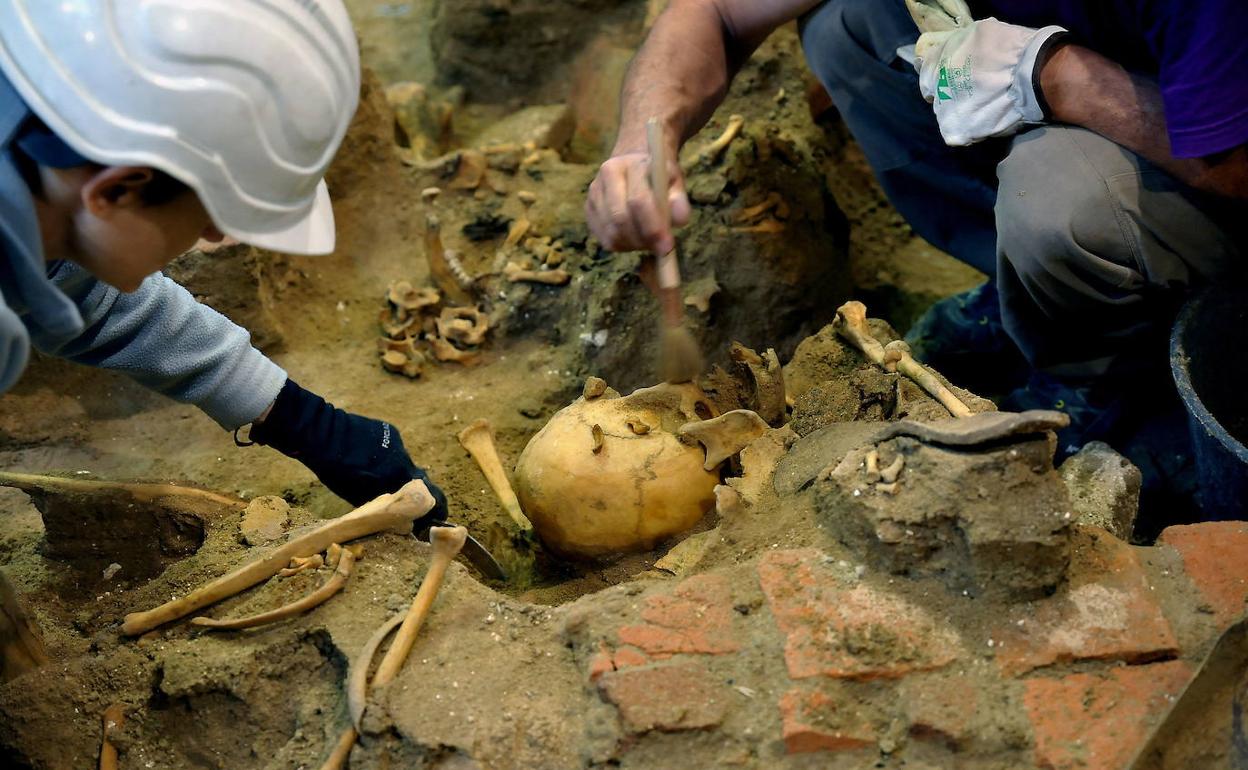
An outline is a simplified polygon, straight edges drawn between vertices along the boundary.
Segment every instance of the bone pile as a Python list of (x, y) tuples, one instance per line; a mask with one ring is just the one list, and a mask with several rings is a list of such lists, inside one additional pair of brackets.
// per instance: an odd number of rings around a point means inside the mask
[(443, 304), (443, 294), (436, 289), (427, 287), (416, 288), (408, 281), (396, 281), (390, 286), (379, 321), (383, 335), (377, 346), (383, 369), (412, 378), (419, 378), (430, 361), (454, 362), (469, 366), (476, 363), (490, 327), (488, 317), (476, 306), (451, 306)]

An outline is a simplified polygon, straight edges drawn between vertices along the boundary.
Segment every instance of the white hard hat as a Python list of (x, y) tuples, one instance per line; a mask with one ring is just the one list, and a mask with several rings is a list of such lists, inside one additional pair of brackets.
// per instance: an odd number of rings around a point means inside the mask
[(0, 67), (35, 114), (76, 151), (99, 164), (149, 166), (165, 172), (194, 188), (219, 229), (243, 242), (287, 253), (312, 254), (332, 252), (335, 232), (331, 206), (323, 178), (353, 116), (359, 97), (360, 71), (356, 38), (341, 0), (0, 0)]

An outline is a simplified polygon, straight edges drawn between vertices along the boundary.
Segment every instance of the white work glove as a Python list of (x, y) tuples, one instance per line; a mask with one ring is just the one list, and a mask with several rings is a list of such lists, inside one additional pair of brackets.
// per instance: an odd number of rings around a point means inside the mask
[(1047, 122), (1047, 108), (1039, 89), (1036, 63), (1041, 54), (1067, 30), (1059, 26), (1049, 26), (1038, 30), (1004, 23), (992, 18), (974, 21), (963, 0), (906, 0), (911, 13), (923, 32), (915, 46), (915, 65), (918, 70), (922, 96), (933, 106), (942, 136), (949, 146), (964, 146), (992, 137), (1012, 135), (1025, 125)]

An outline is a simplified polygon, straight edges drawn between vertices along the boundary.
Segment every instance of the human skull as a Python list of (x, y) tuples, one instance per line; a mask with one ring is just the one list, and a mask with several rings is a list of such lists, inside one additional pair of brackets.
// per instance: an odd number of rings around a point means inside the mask
[(696, 441), (682, 440), (677, 434), (684, 425), (716, 416), (711, 403), (695, 384), (665, 384), (638, 390), (624, 398), (592, 378), (583, 396), (556, 414), (528, 444), (517, 463), (515, 476), (518, 498), (547, 548), (568, 558), (593, 558), (652, 548), (658, 540), (689, 530), (715, 505), (715, 487), (720, 481), (719, 468), (706, 469), (706, 455)]

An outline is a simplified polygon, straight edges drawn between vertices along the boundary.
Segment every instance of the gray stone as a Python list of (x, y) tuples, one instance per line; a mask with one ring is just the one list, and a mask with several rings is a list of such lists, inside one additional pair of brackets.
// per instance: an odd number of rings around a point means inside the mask
[(1123, 540), (1130, 540), (1138, 510), (1142, 480), (1142, 472), (1126, 458), (1104, 442), (1090, 442), (1061, 465), (1059, 472), (1067, 487), (1073, 510), (1081, 523), (1099, 526)]
[(273, 541), (282, 536), (289, 522), (290, 506), (283, 498), (275, 496), (262, 496), (252, 499), (246, 509), (240, 524), (240, 529), (244, 542), (250, 546), (262, 545)]
[[(928, 445), (905, 435), (851, 450), (825, 480), (815, 481), (815, 506), (826, 529), (876, 569), (902, 575), (940, 579), (950, 591), (1015, 600), (1038, 598), (1062, 583), (1069, 562), (1071, 511), (1066, 489), (1052, 465), (1053, 446), (1049, 436), (1043, 435), (978, 450)], [(867, 471), (865, 460), (872, 449), (878, 452), (880, 470), (887, 469), (901, 457), (905, 463), (892, 486)]]

